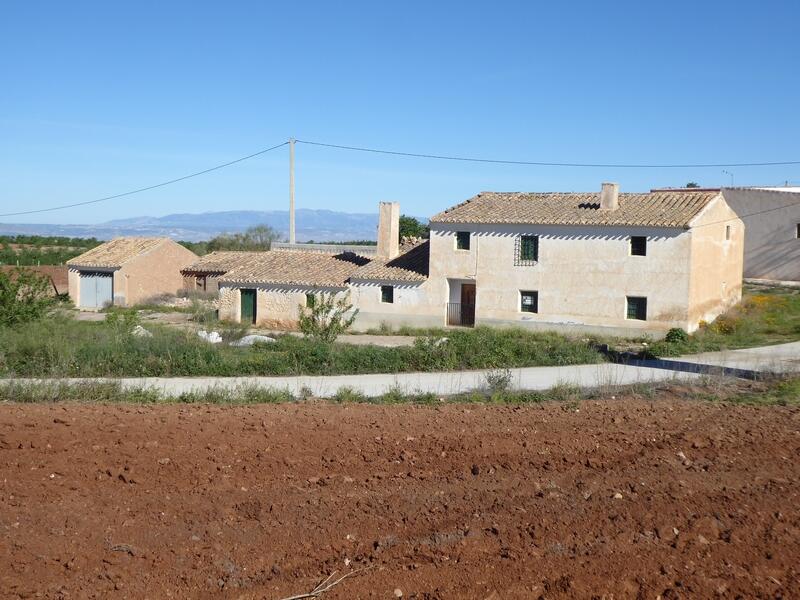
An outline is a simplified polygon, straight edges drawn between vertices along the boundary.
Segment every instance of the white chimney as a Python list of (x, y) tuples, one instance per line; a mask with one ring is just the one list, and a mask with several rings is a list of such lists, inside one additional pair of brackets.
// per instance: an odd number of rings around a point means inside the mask
[(613, 211), (619, 208), (619, 184), (604, 182), (601, 189), (600, 206), (601, 210)]
[(396, 202), (381, 202), (379, 205), (379, 217), (378, 232), (377, 257), (386, 260), (391, 260), (399, 255), (400, 213), (400, 205)]

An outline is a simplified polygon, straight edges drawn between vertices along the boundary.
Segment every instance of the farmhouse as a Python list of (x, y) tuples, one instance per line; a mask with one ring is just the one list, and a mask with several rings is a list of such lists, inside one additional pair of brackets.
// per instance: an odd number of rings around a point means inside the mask
[(82, 309), (98, 309), (109, 305), (130, 306), (162, 294), (175, 294), (183, 288), (183, 277), (180, 270), (196, 260), (197, 256), (186, 248), (167, 238), (123, 237), (102, 244), (68, 261), (69, 271), (69, 293), (75, 305)]
[(619, 335), (665, 332), (674, 326), (693, 332), (702, 321), (710, 321), (741, 299), (744, 227), (719, 190), (674, 190), (620, 195), (617, 184), (604, 184), (600, 193), (482, 193), (431, 218), (429, 240), (399, 240), (399, 205), (381, 202), (377, 252), (372, 258), (351, 253), (329, 254), (284, 249), (267, 253), (221, 277), (222, 317), (288, 327), (296, 325), (300, 304), (316, 291), (350, 292), (352, 305), (360, 310), (355, 325), (358, 330), (380, 325), (441, 326), (510, 325), (544, 329), (576, 329)]
[(534, 327), (572, 326), (611, 333), (660, 332), (676, 326), (693, 332), (701, 321), (710, 321), (741, 299), (744, 226), (718, 191), (683, 191), (620, 195), (617, 184), (603, 184), (601, 193), (482, 193), (431, 218), (431, 256), (428, 296), (446, 306), (447, 324), (513, 324)]

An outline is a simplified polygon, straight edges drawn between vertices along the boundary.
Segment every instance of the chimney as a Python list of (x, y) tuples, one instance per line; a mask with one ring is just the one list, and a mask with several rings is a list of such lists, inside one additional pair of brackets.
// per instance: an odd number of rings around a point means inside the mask
[(610, 183), (604, 182), (602, 185), (600, 200), (600, 210), (613, 211), (619, 208), (618, 200), (619, 192), (619, 184), (615, 183)]
[(377, 243), (377, 257), (386, 260), (391, 260), (399, 255), (399, 233), (400, 207), (398, 202), (380, 202), (379, 207), (378, 242)]

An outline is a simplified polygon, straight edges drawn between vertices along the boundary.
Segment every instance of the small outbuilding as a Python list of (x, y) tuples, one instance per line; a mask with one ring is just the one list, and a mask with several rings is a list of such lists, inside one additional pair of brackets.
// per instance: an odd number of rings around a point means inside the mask
[(198, 259), (197, 255), (169, 238), (155, 237), (122, 237), (107, 242), (68, 261), (69, 271), (69, 295), (79, 309), (99, 309), (110, 305), (131, 306), (164, 294), (177, 294), (183, 287), (183, 277), (181, 270)]
[(184, 288), (188, 291), (204, 292), (216, 294), (219, 289), (219, 279), (234, 268), (245, 266), (258, 259), (265, 252), (249, 251), (215, 251), (201, 257), (195, 262), (181, 270), (184, 280)]

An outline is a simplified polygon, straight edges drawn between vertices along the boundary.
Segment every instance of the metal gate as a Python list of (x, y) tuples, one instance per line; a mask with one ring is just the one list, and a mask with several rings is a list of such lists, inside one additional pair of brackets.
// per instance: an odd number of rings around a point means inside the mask
[(113, 273), (82, 271), (79, 273), (80, 287), (79, 295), (81, 308), (101, 308), (113, 304)]

